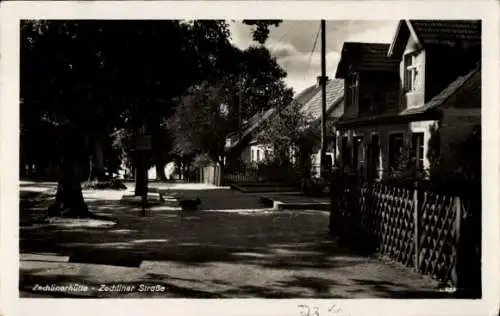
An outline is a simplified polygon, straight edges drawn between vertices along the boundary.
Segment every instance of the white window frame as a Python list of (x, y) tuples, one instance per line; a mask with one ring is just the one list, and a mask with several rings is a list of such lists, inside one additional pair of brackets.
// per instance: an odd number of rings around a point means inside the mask
[[(411, 132), (411, 144), (412, 150), (415, 150), (415, 157), (410, 157), (416, 159), (415, 164), (416, 162), (415, 167), (416, 167), (422, 170), (425, 170), (426, 166), (426, 159), (425, 161), (426, 155), (426, 135), (425, 130), (421, 130), (417, 129)], [(422, 141), (416, 149), (413, 149), (413, 135), (414, 135), (419, 133), (422, 137), (421, 141)], [(419, 150), (420, 151), (421, 150), (422, 155), (420, 156)]]
[(417, 60), (418, 52), (413, 52), (404, 56), (404, 70), (405, 90), (408, 94), (416, 91), (418, 87), (418, 69)]

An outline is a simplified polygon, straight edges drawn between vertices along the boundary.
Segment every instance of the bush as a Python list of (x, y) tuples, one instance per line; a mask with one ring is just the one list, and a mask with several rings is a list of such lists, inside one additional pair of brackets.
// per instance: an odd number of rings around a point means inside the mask
[(206, 167), (212, 164), (214, 164), (213, 163), (212, 159), (205, 154), (198, 154), (200, 155), (196, 155), (193, 162), (193, 166), (196, 168), (201, 168)]
[(315, 196), (313, 197), (325, 196), (325, 195), (329, 196), (329, 189), (330, 189), (328, 180), (323, 178), (316, 179), (312, 178), (313, 179), (306, 179), (303, 188), (303, 193), (307, 196)]
[(109, 181), (96, 181), (88, 182), (82, 185), (82, 189), (91, 190), (105, 190), (109, 189), (116, 190), (126, 190), (127, 188), (120, 179), (113, 179)]

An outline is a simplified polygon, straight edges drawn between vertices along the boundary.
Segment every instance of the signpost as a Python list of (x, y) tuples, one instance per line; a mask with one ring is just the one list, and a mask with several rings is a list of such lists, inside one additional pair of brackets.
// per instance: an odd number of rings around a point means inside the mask
[[(147, 201), (148, 187), (148, 179), (146, 162), (147, 152), (152, 149), (151, 136), (142, 133), (135, 137), (135, 141), (133, 147), (136, 152), (138, 163), (138, 167), (136, 173), (136, 185), (140, 183), (144, 186), (141, 189), (141, 200), (142, 216), (146, 216)], [(143, 179), (138, 179), (138, 177), (143, 177)], [(140, 168), (141, 172), (138, 172)]]

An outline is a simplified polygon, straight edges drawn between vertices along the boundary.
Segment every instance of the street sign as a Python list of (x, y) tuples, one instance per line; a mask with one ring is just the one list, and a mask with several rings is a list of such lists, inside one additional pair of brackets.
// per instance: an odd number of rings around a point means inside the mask
[(151, 136), (147, 135), (139, 135), (141, 136), (137, 136), (135, 140), (135, 144), (134, 149), (138, 151), (147, 151), (152, 149), (151, 140)]

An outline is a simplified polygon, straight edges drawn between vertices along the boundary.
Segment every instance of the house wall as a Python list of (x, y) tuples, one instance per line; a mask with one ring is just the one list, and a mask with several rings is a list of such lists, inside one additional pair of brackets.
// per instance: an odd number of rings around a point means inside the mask
[[(358, 136), (362, 138), (362, 145), (359, 152), (358, 167), (358, 171), (367, 177), (367, 165), (368, 161), (367, 152), (367, 144), (371, 143), (372, 135), (378, 133), (380, 148), (378, 177), (382, 179), (388, 176), (390, 171), (389, 166), (389, 140), (391, 134), (402, 133), (406, 146), (411, 146), (411, 137), (413, 133), (423, 133), (424, 139), (424, 168), (429, 168), (429, 162), (427, 155), (429, 148), (429, 141), (431, 137), (431, 128), (436, 125), (438, 121), (419, 121), (406, 124), (394, 124), (370, 126), (359, 127), (346, 130), (339, 133), (338, 143), (341, 144), (341, 137), (347, 136), (349, 146), (348, 150), (350, 159), (353, 160), (353, 139)], [(339, 155), (342, 156), (342, 149), (339, 147)]]
[[(363, 72), (360, 74), (359, 95), (359, 116), (368, 116), (376, 114), (389, 113), (394, 113), (398, 112), (399, 100), (397, 96), (399, 92), (399, 76), (397, 72), (393, 73), (387, 72)], [(372, 105), (372, 110), (370, 110), (370, 105)]]
[[(403, 54), (403, 58), (400, 62), (400, 76), (401, 98), (400, 111), (408, 108), (415, 107), (425, 104), (426, 72), (426, 59), (427, 55), (425, 50), (421, 50), (418, 44), (417, 44), (412, 36), (410, 36)], [(416, 54), (416, 59), (417, 69), (418, 73), (417, 78), (416, 90), (412, 92), (405, 92), (405, 72), (406, 74), (405, 60), (404, 56), (409, 54)]]
[(353, 118), (357, 116), (358, 114), (358, 104), (352, 104), (348, 87), (349, 77), (344, 80), (344, 101), (343, 105), (344, 109), (343, 110), (343, 116), (346, 118)]
[[(248, 158), (248, 162), (258, 163), (263, 161), (265, 160), (268, 153), (267, 151), (269, 150), (265, 145), (259, 144), (252, 144), (248, 149), (248, 154), (247, 152)], [(258, 160), (257, 158), (257, 151), (259, 154)], [(252, 151), (253, 153), (253, 160), (252, 157)]]
[(250, 163), (251, 161), (251, 146), (247, 146), (241, 151), (240, 156), (240, 160), (244, 163)]

